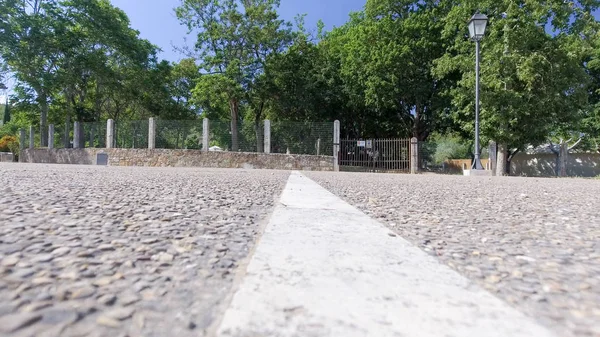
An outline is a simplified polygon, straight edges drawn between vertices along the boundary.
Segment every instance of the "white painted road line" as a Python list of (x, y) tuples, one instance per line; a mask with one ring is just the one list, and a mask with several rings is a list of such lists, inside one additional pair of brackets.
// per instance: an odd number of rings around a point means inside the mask
[(391, 231), (296, 171), (290, 177), (280, 200), (247, 268), (247, 273), (236, 292), (217, 332), (219, 336), (251, 337), (258, 336), (332, 336), (349, 337), (353, 336), (484, 337), (522, 337), (554, 336), (548, 330), (401, 238), (391, 236)]

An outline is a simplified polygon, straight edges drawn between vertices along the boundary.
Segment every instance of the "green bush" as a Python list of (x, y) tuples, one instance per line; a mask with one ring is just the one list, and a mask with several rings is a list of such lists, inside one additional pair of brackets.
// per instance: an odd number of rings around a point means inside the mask
[(460, 137), (456, 135), (451, 134), (443, 135), (434, 135), (432, 140), (436, 144), (434, 153), (432, 158), (435, 164), (440, 164), (447, 160), (452, 159), (464, 159), (471, 158), (470, 143), (464, 140)]

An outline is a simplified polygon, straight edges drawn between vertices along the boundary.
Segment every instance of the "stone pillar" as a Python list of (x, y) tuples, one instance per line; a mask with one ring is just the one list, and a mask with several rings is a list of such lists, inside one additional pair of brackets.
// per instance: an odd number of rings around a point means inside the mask
[(209, 151), (210, 143), (210, 132), (209, 119), (204, 117), (203, 122), (202, 143), (202, 151), (207, 152)]
[(106, 148), (109, 149), (114, 147), (114, 120), (108, 118), (107, 122), (106, 141)]
[(155, 119), (153, 118), (149, 118), (149, 122), (148, 139), (148, 149), (155, 149), (156, 145), (155, 146), (156, 136), (156, 126)]
[(75, 121), (74, 123), (73, 136), (73, 148), (80, 148), (81, 142), (80, 123), (79, 121)]
[(410, 166), (411, 174), (417, 174), (419, 170), (419, 151), (418, 140), (415, 136), (411, 139), (410, 158)]
[(268, 153), (267, 154), (271, 153), (271, 124), (270, 120), (264, 120), (264, 153)]
[(320, 155), (321, 139), (319, 138), (317, 139), (316, 148), (316, 155), (318, 156)]
[(55, 129), (54, 124), (50, 124), (48, 128), (48, 147), (49, 149), (53, 149), (54, 147), (54, 143)]
[(29, 141), (29, 147), (30, 149), (34, 149), (35, 145), (34, 135), (35, 130), (33, 126), (30, 126)]
[(20, 130), (19, 128), (20, 140), (20, 149), (23, 150), (25, 149), (26, 145), (26, 133), (25, 129), (21, 128)]
[(495, 176), (496, 175), (497, 157), (497, 146), (496, 142), (490, 141), (489, 146), (489, 162), (490, 170), (492, 171), (492, 175)]
[(338, 171), (340, 170), (339, 163), (340, 141), (340, 124), (339, 120), (334, 121), (333, 140), (333, 147), (334, 167), (334, 171)]

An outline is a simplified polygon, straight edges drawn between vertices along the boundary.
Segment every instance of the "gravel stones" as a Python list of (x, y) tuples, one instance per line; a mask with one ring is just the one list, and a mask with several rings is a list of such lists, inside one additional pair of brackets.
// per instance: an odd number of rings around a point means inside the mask
[(307, 176), (387, 226), (398, 234), (517, 308), (555, 330), (559, 336), (600, 336), (600, 217), (597, 212), (600, 207), (600, 182), (594, 180), (574, 179), (548, 179), (503, 177), (467, 177), (457, 176), (306, 172)]
[(0, 317), (0, 331), (6, 333), (10, 333), (20, 329), (28, 326), (40, 320), (41, 320), (42, 316), (38, 313), (29, 313), (19, 313), (7, 315)]
[[(202, 336), (220, 313), (233, 281), (234, 270), (254, 245), (261, 227), (286, 183), (289, 172), (167, 168), (113, 167), (9, 164), (0, 163), (0, 186), (10, 186), (10, 191), (0, 195), (0, 332), (4, 336), (82, 336), (87, 335)], [(215, 266), (210, 260), (216, 256)]]

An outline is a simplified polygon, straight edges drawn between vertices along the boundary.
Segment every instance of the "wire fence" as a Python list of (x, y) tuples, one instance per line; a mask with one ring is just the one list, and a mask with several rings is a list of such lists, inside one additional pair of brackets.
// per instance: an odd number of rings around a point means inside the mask
[(85, 143), (85, 147), (98, 148), (102, 148), (106, 147), (106, 134), (107, 126), (105, 122), (88, 122), (82, 123), (83, 135), (83, 140)]
[[(105, 148), (109, 145), (115, 148), (147, 149), (149, 145), (150, 124), (149, 120), (135, 120), (131, 121), (115, 121), (113, 144), (107, 144), (107, 121), (79, 123), (80, 127), (78, 131), (79, 144), (74, 144), (75, 127), (73, 123), (54, 124), (54, 136), (53, 147), (58, 149), (63, 148), (83, 147), (88, 148)], [(271, 153), (292, 154), (323, 155), (331, 156), (333, 152), (333, 122), (305, 122), (271, 121), (270, 135)], [(237, 127), (237, 137), (233, 134), (230, 121), (212, 120), (209, 123), (209, 150), (214, 151), (232, 151), (256, 153), (264, 152), (265, 138), (264, 121), (239, 121)], [(155, 119), (155, 149), (202, 149), (203, 143), (203, 120), (167, 120)], [(35, 147), (41, 147), (39, 130), (35, 131)], [(237, 147), (235, 143), (237, 138)]]
[(202, 120), (175, 121), (169, 120), (162, 120), (158, 119), (156, 122), (155, 147), (163, 149), (201, 149), (202, 145)]
[(116, 148), (130, 148), (137, 149), (148, 148), (149, 120), (139, 120), (137, 121), (119, 121), (115, 123), (114, 143)]
[(61, 124), (63, 125), (57, 124), (59, 125), (54, 125), (54, 140), (53, 144), (54, 148), (61, 149), (59, 148), (64, 148), (70, 145), (71, 137), (69, 130), (71, 128), (67, 128), (66, 124)]
[(278, 121), (273, 121), (271, 124), (271, 153), (278, 153), (302, 154), (317, 155), (332, 155), (333, 151), (333, 129), (334, 123), (326, 122), (300, 122)]
[[(250, 121), (238, 121), (238, 128), (237, 138), (238, 144), (237, 152), (262, 152), (264, 141), (264, 123), (261, 122), (257, 123)], [(210, 121), (210, 142), (209, 146), (214, 149), (228, 151), (234, 151), (234, 139), (230, 121)]]

